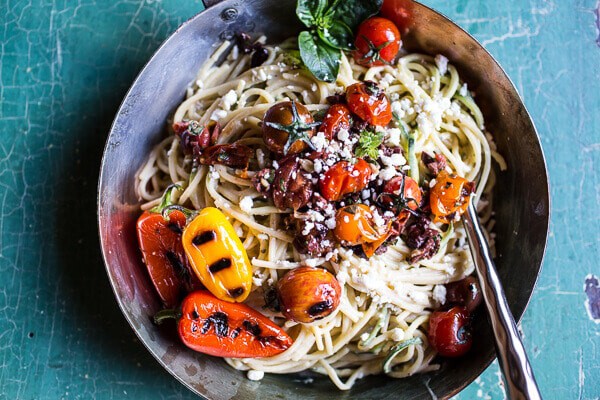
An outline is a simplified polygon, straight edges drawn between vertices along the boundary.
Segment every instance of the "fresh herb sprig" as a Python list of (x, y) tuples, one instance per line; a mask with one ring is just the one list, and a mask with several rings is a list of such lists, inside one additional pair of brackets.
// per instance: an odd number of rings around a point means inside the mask
[(355, 155), (358, 157), (363, 157), (367, 156), (374, 160), (377, 160), (379, 156), (379, 147), (382, 143), (383, 139), (383, 132), (374, 132), (366, 130), (362, 132), (361, 131), (357, 146), (355, 149)]
[(300, 33), (298, 37), (298, 44), (302, 61), (317, 79), (327, 82), (334, 82), (338, 75), (341, 59), (342, 50), (353, 50), (353, 32), (363, 20), (379, 12), (384, 0), (298, 0), (296, 11), (299, 20), (309, 29)]

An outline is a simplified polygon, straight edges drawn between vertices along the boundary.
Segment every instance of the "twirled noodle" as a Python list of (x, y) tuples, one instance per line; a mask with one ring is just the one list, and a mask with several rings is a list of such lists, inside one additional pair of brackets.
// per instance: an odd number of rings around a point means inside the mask
[[(271, 285), (287, 271), (305, 264), (322, 266), (336, 275), (343, 288), (340, 306), (327, 318), (308, 324), (285, 322), (280, 314), (262, 310), (265, 314), (284, 327), (294, 339), (294, 344), (283, 353), (269, 358), (225, 359), (233, 368), (285, 374), (310, 369), (328, 376), (342, 390), (350, 389), (357, 379), (382, 372), (383, 361), (395, 343), (419, 336), (421, 343), (409, 346), (393, 359), (390, 377), (401, 377), (436, 369), (432, 361), (435, 355), (427, 340), (426, 329), (431, 310), (439, 305), (434, 293), (436, 286), (461, 279), (474, 271), (461, 222), (455, 223), (453, 235), (437, 254), (412, 266), (407, 260), (410, 250), (400, 238), (386, 252), (366, 260), (355, 255), (348, 249), (340, 248), (335, 257), (310, 260), (298, 253), (291, 243), (293, 238), (283, 227), (282, 213), (254, 189), (251, 178), (260, 167), (252, 168), (244, 175), (223, 166), (195, 166), (191, 157), (183, 154), (176, 135), (170, 134), (153, 149), (138, 175), (137, 191), (145, 209), (152, 207), (168, 185), (177, 181), (183, 188), (177, 202), (198, 209), (211, 205), (220, 208), (229, 218), (244, 244), (250, 258), (254, 274), (252, 293), (247, 303), (260, 308), (263, 286)], [(237, 140), (257, 151), (257, 160), (266, 152), (261, 137), (260, 121), (265, 112), (273, 103), (287, 99), (301, 100), (312, 113), (326, 109), (326, 97), (345, 91), (345, 87), (359, 80), (377, 81), (394, 102), (400, 102), (399, 116), (403, 124), (416, 123), (419, 134), (416, 141), (416, 153), (426, 152), (444, 154), (452, 171), (477, 182), (478, 210), (489, 228), (493, 226), (490, 190), (495, 181), (492, 168), (492, 157), (503, 170), (507, 165), (496, 151), (490, 134), (484, 131), (483, 118), (452, 64), (442, 72), (433, 57), (421, 54), (406, 54), (393, 66), (364, 68), (343, 55), (336, 84), (318, 81), (307, 71), (293, 67), (286, 61), (287, 50), (294, 46), (288, 41), (277, 47), (267, 47), (269, 54), (267, 61), (259, 67), (249, 68), (251, 56), (232, 51), (221, 66), (215, 63), (232, 48), (231, 43), (224, 42), (201, 68), (196, 81), (188, 91), (188, 97), (176, 110), (172, 122), (194, 119), (205, 125), (212, 119), (220, 121), (222, 131), (217, 142), (228, 143)], [(223, 97), (231, 91), (235, 94), (236, 103), (226, 102)], [(242, 208), (240, 199), (251, 198), (251, 208)]]

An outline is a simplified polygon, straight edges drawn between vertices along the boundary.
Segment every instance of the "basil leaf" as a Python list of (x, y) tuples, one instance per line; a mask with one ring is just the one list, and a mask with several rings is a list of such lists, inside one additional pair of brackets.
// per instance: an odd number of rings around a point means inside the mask
[(320, 38), (329, 45), (335, 48), (349, 51), (353, 49), (353, 34), (351, 29), (343, 22), (333, 20), (335, 21), (330, 21), (330, 26), (320, 29), (317, 31)]
[(383, 3), (383, 0), (346, 0), (344, 1), (336, 1), (327, 13), (328, 14), (333, 11), (332, 19), (341, 21), (347, 25), (353, 31), (367, 18), (378, 13)]
[(313, 35), (307, 31), (302, 31), (298, 37), (298, 42), (300, 53), (302, 60), (306, 66), (317, 79), (327, 82), (334, 82), (338, 75), (341, 57), (341, 50), (331, 47), (318, 37)]
[(306, 26), (310, 28), (318, 24), (328, 3), (327, 0), (298, 0), (296, 9), (296, 13), (301, 22), (303, 22)]

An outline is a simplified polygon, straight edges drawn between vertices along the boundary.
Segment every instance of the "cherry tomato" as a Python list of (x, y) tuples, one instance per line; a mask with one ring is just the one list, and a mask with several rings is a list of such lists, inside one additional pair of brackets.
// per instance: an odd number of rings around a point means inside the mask
[(264, 116), (262, 128), (264, 142), (270, 150), (279, 155), (295, 154), (306, 150), (310, 145), (310, 138), (315, 132), (315, 128), (316, 124), (312, 116), (306, 107), (300, 103), (287, 101), (276, 104), (267, 110)]
[(415, 24), (414, 11), (415, 4), (413, 0), (384, 0), (380, 13), (384, 17), (390, 19), (398, 27), (402, 34), (408, 33)]
[(319, 129), (329, 140), (333, 139), (336, 134), (342, 129), (348, 130), (351, 126), (351, 115), (348, 107), (344, 104), (333, 104), (328, 110)]
[(325, 174), (319, 183), (321, 195), (327, 200), (332, 201), (339, 201), (344, 195), (357, 192), (365, 188), (369, 181), (372, 171), (368, 163), (363, 159), (359, 159), (354, 165), (346, 161), (341, 161), (332, 166)]
[(472, 343), (472, 339), (470, 329), (470, 320), (468, 312), (464, 307), (454, 307), (446, 311), (436, 311), (432, 313), (430, 317), (428, 338), (431, 345), (439, 354), (445, 357), (456, 357), (464, 355), (471, 347)]
[(333, 275), (324, 269), (304, 266), (292, 270), (286, 273), (277, 283), (278, 298), (282, 313), (286, 318), (297, 322), (308, 323), (321, 319), (331, 314), (339, 305), (342, 291), (339, 283)]
[(449, 174), (445, 171), (441, 171), (436, 178), (436, 184), (432, 189), (430, 195), (430, 203), (431, 211), (434, 215), (434, 222), (439, 222), (448, 223), (456, 218), (465, 212), (469, 203), (471, 194), (474, 190), (475, 184), (463, 178), (453, 174)]
[(390, 101), (382, 90), (378, 87), (376, 83), (370, 81), (366, 81), (353, 84), (346, 89), (346, 98), (349, 110), (369, 124), (383, 126), (388, 125), (392, 118), (392, 113)]
[(400, 32), (394, 23), (386, 18), (378, 17), (371, 17), (361, 23), (358, 29), (354, 44), (356, 48), (354, 55), (356, 62), (361, 65), (368, 66), (379, 66), (389, 64), (392, 62), (398, 53), (400, 46)]
[[(394, 177), (384, 185), (384, 192), (400, 196), (400, 198), (406, 204), (404, 205), (412, 210), (416, 210), (419, 208), (422, 198), (422, 194), (418, 184), (414, 179), (404, 175), (402, 176)], [(404, 191), (402, 195), (399, 192), (404, 184)]]
[(336, 216), (336, 226), (334, 230), (334, 234), (338, 240), (344, 242), (344, 244), (352, 246), (364, 243), (377, 241), (381, 236), (374, 227), (373, 216), (370, 208), (364, 204), (353, 204), (339, 209)]
[(339, 209), (336, 216), (336, 226), (334, 230), (334, 234), (339, 241), (348, 246), (361, 245), (366, 256), (371, 257), (390, 235), (390, 223), (385, 227), (385, 231), (380, 232), (376, 229), (372, 212), (370, 208), (364, 204), (355, 204)]
[(472, 276), (469, 276), (457, 282), (452, 282), (445, 285), (446, 289), (446, 303), (454, 305), (464, 306), (467, 310), (470, 313), (474, 311), (482, 301), (482, 294), (476, 278)]

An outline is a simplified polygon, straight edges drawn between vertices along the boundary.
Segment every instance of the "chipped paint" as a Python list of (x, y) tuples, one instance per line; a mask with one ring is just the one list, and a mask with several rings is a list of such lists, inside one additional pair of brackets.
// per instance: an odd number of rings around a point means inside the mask
[(597, 32), (597, 36), (596, 43), (600, 48), (600, 1), (598, 1), (594, 13), (595, 17), (595, 21)]
[(600, 323), (600, 285), (598, 277), (591, 274), (586, 276), (584, 285), (583, 289), (587, 297), (584, 303), (586, 310), (588, 314), (589, 318), (597, 324)]

